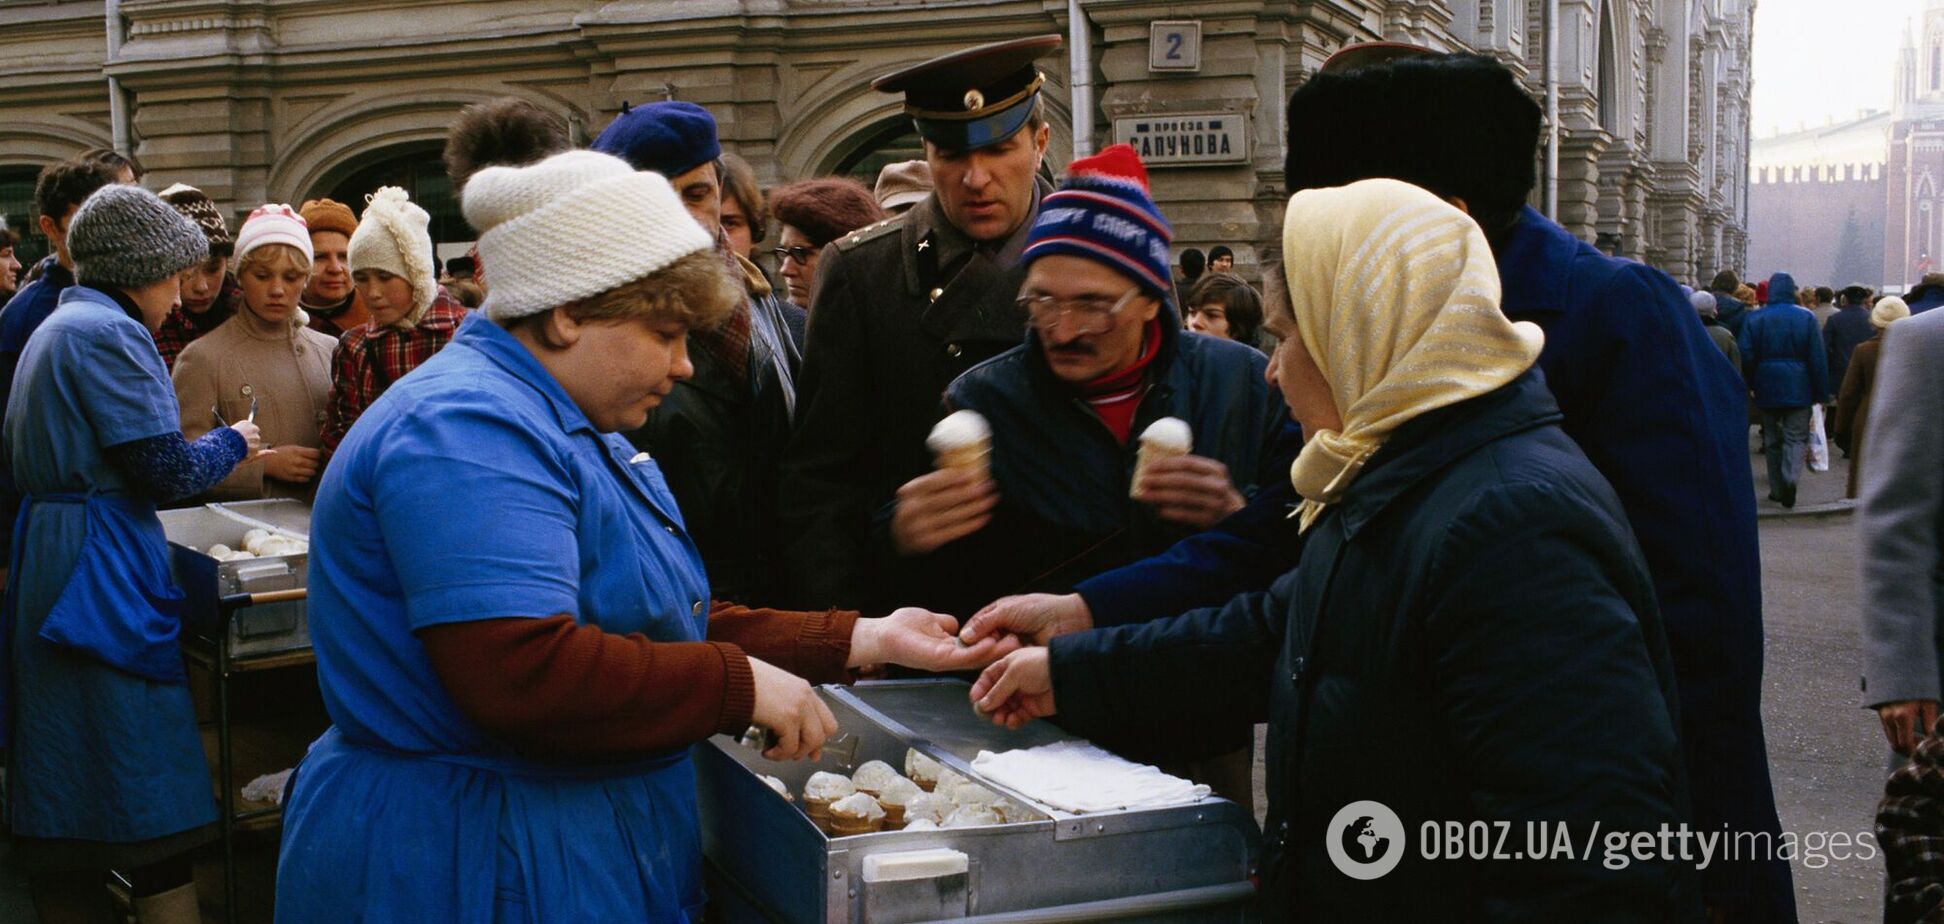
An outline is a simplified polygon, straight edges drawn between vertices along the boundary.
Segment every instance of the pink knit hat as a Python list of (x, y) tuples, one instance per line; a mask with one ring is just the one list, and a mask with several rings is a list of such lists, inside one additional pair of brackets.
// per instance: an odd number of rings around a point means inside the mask
[(266, 204), (254, 209), (240, 228), (235, 241), (235, 256), (239, 261), (251, 251), (264, 245), (279, 244), (293, 247), (303, 254), (306, 261), (315, 259), (307, 223), (289, 204)]

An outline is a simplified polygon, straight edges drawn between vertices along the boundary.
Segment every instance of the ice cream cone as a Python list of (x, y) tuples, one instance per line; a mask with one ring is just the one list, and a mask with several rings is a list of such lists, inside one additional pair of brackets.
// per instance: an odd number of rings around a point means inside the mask
[(936, 469), (959, 469), (971, 471), (982, 477), (988, 476), (991, 439), (990, 427), (982, 416), (973, 411), (961, 410), (949, 415), (934, 426), (926, 443), (934, 454)]
[(1135, 469), (1130, 485), (1130, 496), (1139, 499), (1139, 487), (1148, 468), (1156, 462), (1186, 455), (1192, 450), (1192, 432), (1186, 423), (1177, 418), (1168, 417), (1155, 421), (1141, 434)]

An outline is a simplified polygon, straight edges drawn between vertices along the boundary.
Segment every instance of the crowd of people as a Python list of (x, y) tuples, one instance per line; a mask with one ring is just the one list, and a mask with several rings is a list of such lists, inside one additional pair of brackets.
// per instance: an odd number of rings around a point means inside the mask
[[(462, 261), (436, 263), (426, 212), (392, 186), (354, 202), (261, 203), (233, 232), (208, 195), (176, 182), (153, 194), (134, 160), (94, 151), (45, 170), (35, 195), (51, 253), (0, 313), (11, 574), (0, 618), (12, 834), (43, 920), (107, 920), (107, 871), (125, 874), (141, 921), (195, 921), (189, 861), (216, 817), (177, 645), (180, 609), (156, 508), (212, 498), (289, 497), (312, 503), (308, 617), (330, 726), (290, 780), (277, 885), (278, 920), (701, 920), (705, 900), (690, 744), (758, 724), (775, 735), (770, 759), (814, 757), (837, 728), (811, 683), (844, 683), (885, 670), (981, 671), (970, 699), (1003, 726), (1040, 718), (1251, 804), (1252, 727), (1269, 723), (1259, 907), (1268, 920), (1419, 920), (1428, 894), (1454, 919), (1793, 921), (1790, 869), (1782, 854), (1718, 859), (1432, 861), (1413, 851), (1382, 881), (1344, 877), (1325, 853), (1330, 818), (1348, 802), (1378, 800), (1404, 818), (1650, 832), (1672, 825), (1779, 836), (1763, 731), (1761, 588), (1747, 442), (1751, 402), (1768, 436), (1771, 496), (1790, 505), (1811, 407), (1827, 404), (1868, 498), (1903, 487), (1878, 472), (1940, 472), (1938, 447), (1886, 429), (1885, 382), (1914, 366), (1898, 320), (1924, 302), (1844, 291), (1833, 307), (1780, 273), (1753, 292), (1727, 272), (1690, 298), (1659, 270), (1604, 255), (1529, 206), (1542, 110), (1496, 60), (1389, 45), (1334, 57), (1287, 101), (1289, 207), (1252, 286), (1228, 246), (1180, 251), (1135, 150), (1118, 144), (1049, 173), (1040, 59), (1061, 44), (1050, 35), (974, 48), (878, 78), (875, 89), (903, 95), (926, 158), (887, 166), (874, 186), (822, 176), (762, 189), (703, 107), (677, 100), (626, 107), (583, 151), (559, 114), (511, 97), (457, 112), (444, 159), (478, 243)], [(1932, 699), (1891, 741), (1907, 754), (1935, 719), (1937, 661), (1891, 705)], [(1894, 614), (1929, 613), (1906, 586), (1940, 574), (1906, 549)], [(1442, 138), (1440, 145), (1301, 143), (1340, 137)], [(776, 276), (758, 263), (774, 223)]]

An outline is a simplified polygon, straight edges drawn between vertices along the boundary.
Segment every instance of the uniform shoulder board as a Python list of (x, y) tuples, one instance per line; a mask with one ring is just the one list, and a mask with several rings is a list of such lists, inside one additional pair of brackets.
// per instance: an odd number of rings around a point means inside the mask
[(849, 234), (838, 239), (837, 243), (840, 250), (849, 250), (866, 242), (894, 234), (902, 227), (902, 215), (885, 219), (855, 230)]

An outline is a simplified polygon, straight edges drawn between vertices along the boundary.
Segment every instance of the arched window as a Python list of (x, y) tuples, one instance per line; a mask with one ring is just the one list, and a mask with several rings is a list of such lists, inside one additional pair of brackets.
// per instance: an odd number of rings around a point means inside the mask
[(1930, 89), (1934, 91), (1944, 85), (1944, 47), (1934, 43), (1931, 48), (1930, 67)]
[(413, 202), (427, 211), (431, 218), (430, 232), (439, 261), (463, 254), (476, 235), (464, 219), (441, 157), (442, 142), (423, 142), (387, 149), (344, 166), (333, 172), (337, 179), (326, 178), (309, 196), (323, 195), (344, 203), (361, 215), (365, 207), (366, 196), (382, 186), (402, 187)]
[(1614, 21), (1611, 4), (1603, 1), (1600, 10), (1599, 40), (1595, 90), (1600, 126), (1610, 133), (1619, 134), (1617, 61), (1614, 38)]
[(900, 116), (867, 130), (853, 150), (840, 161), (833, 172), (837, 175), (851, 177), (868, 186), (873, 186), (880, 171), (888, 164), (911, 160), (922, 160), (925, 156), (922, 143), (910, 118)]

